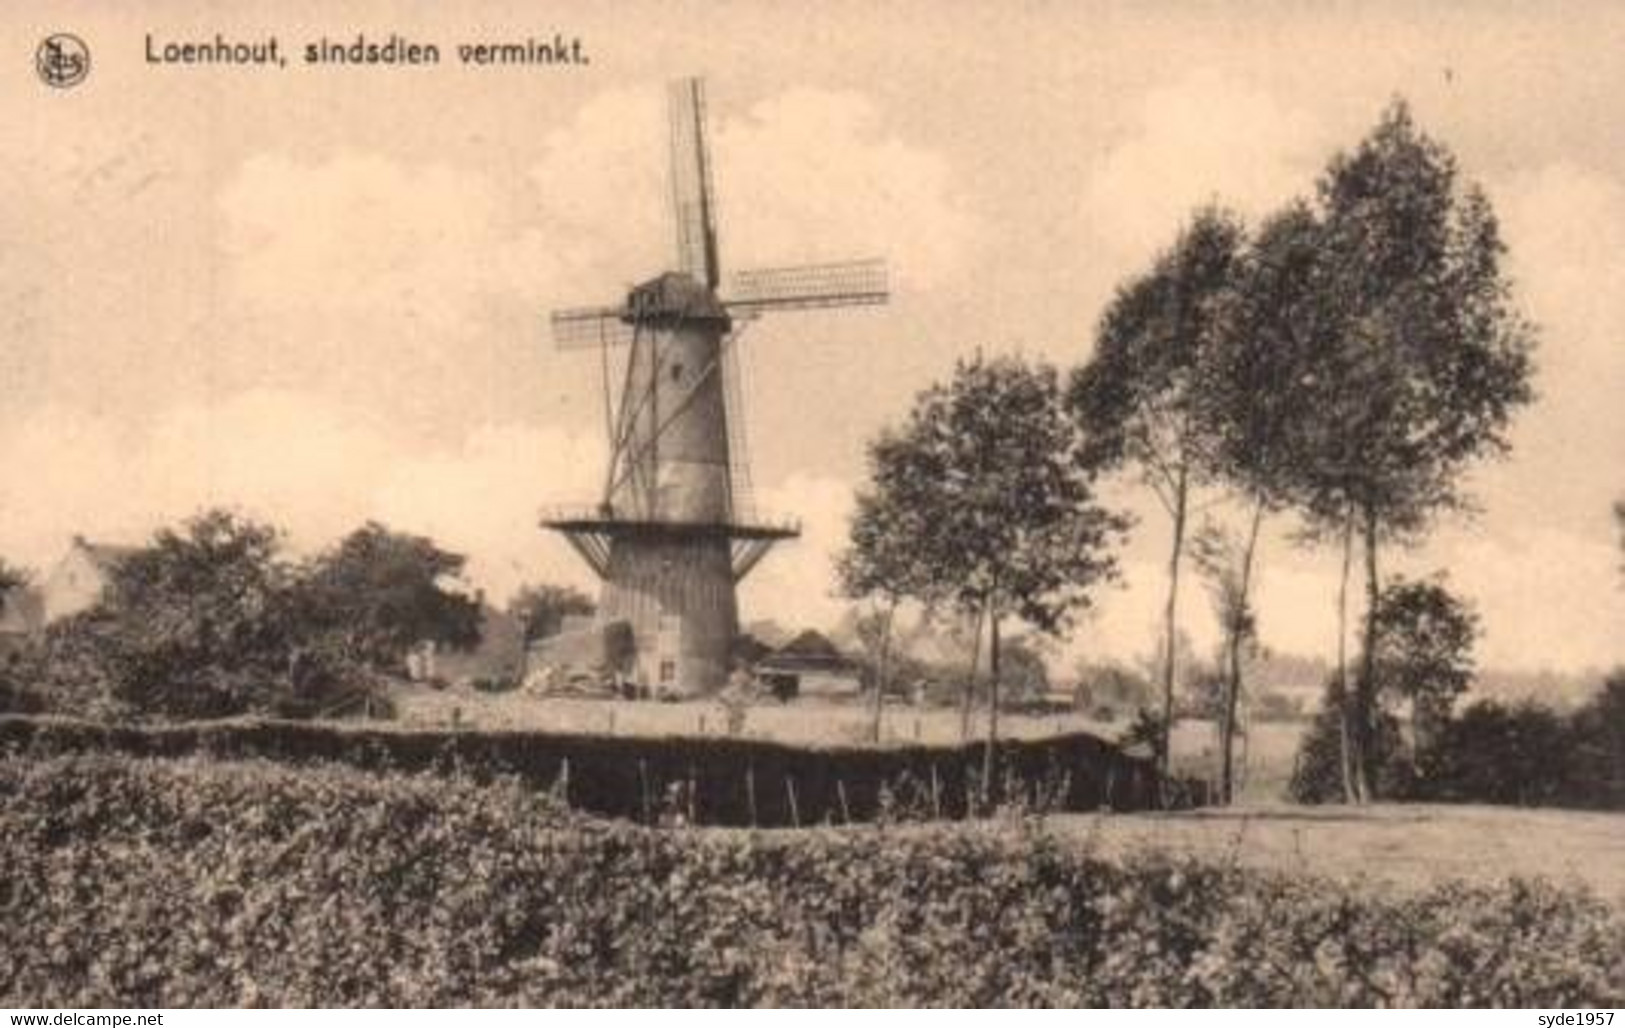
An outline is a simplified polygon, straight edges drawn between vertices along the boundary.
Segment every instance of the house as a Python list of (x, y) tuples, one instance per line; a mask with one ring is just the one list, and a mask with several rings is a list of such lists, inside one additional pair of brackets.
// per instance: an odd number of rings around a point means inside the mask
[(753, 670), (758, 680), (780, 699), (796, 697), (849, 698), (858, 696), (863, 690), (860, 665), (846, 656), (825, 636), (814, 630), (806, 630), (756, 663)]
[(110, 580), (113, 569), (122, 560), (138, 552), (137, 547), (93, 543), (75, 534), (67, 551), (33, 589), (37, 592), (41, 627), (89, 609), (100, 601)]
[(44, 576), (12, 591), (0, 608), (0, 649), (15, 651), (22, 641), (43, 631), (47, 626), (93, 607), (102, 599), (113, 569), (120, 561), (137, 552), (135, 547), (93, 543), (76, 534), (63, 555)]

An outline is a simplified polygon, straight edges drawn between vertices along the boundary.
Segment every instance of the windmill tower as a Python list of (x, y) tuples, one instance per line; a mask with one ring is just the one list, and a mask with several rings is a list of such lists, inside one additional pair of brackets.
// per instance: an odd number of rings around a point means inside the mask
[(742, 328), (768, 311), (881, 304), (888, 296), (884, 264), (873, 260), (736, 272), (725, 295), (719, 293), (721, 277), (702, 81), (690, 79), (673, 83), (670, 95), (670, 181), (677, 242), (677, 268), (633, 288), (622, 305), (556, 310), (550, 319), (559, 348), (599, 350), (610, 457), (598, 505), (588, 510), (551, 512), (542, 524), (561, 533), (603, 582), (598, 625), (625, 622), (632, 631), (632, 670), (652, 687), (687, 694), (712, 692), (725, 682), (738, 629), (736, 586), (777, 542), (800, 534), (797, 523), (759, 518), (750, 505), (742, 432), (737, 347)]

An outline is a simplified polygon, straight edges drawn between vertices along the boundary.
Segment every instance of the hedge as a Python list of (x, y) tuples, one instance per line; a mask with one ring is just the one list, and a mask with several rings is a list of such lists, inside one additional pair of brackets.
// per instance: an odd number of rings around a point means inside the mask
[[(647, 823), (676, 819), (699, 824), (769, 827), (869, 821), (894, 815), (915, 818), (960, 818), (979, 806), (984, 752), (981, 742), (954, 746), (810, 747), (746, 738), (664, 738), (514, 731), (418, 731), (290, 721), (222, 721), (143, 726), (116, 725), (48, 717), (0, 716), (0, 749), (23, 747), (41, 754), (108, 751), (138, 756), (176, 757), (195, 753), (230, 758), (264, 758), (288, 762), (337, 761), (361, 768), (415, 770), (460, 768), (480, 776), (511, 775), (536, 787), (558, 790), (572, 808)], [(1039, 740), (1001, 742), (989, 801), (1069, 811), (1146, 809), (1171, 798), (1186, 804), (1199, 794), (1188, 784), (1159, 797), (1155, 767), (1092, 735), (1078, 733)]]
[(1617, 1006), (1625, 1002), (1625, 927), (1598, 899), (1531, 881), (1491, 887), (1450, 884), (1412, 895), (1168, 858), (1115, 864), (1032, 827), (871, 827), (781, 832), (658, 830), (581, 818), (515, 780), (481, 784), (464, 775), (374, 775), (335, 765), (299, 769), (260, 761), (144, 760), (106, 755), (0, 759), (0, 1005), (15, 1007), (602, 1005), (844, 1005)]

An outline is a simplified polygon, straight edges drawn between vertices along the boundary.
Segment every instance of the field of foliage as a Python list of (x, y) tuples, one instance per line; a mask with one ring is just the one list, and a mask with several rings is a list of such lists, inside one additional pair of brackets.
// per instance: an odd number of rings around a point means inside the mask
[(653, 830), (586, 820), (513, 783), (220, 760), (144, 760), (105, 755), (0, 758), (0, 924), (0, 1005), (25, 1006), (602, 1004), (1021, 1005), (1618, 1005), (1625, 1001), (1625, 925), (1605, 901), (1535, 881), (1438, 885), (1407, 892), (1336, 883), (1307, 874), (1263, 873), (1220, 860), (1143, 857), (1123, 863), (1026, 821), (976, 831), (954, 826), (780, 832)]

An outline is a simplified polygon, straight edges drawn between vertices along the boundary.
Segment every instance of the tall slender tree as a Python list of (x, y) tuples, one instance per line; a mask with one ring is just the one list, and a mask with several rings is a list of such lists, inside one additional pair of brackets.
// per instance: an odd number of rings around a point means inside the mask
[(1262, 526), (1267, 516), (1291, 504), (1294, 487), (1292, 435), (1304, 418), (1302, 383), (1313, 375), (1311, 359), (1319, 326), (1315, 302), (1319, 240), (1317, 220), (1305, 204), (1295, 203), (1265, 221), (1246, 250), (1237, 274), (1222, 331), (1216, 332), (1198, 402), (1204, 408), (1201, 422), (1211, 433), (1212, 469), (1240, 499), (1246, 513), (1239, 531), (1215, 531), (1207, 536), (1197, 555), (1212, 589), (1224, 636), (1222, 661), (1223, 693), (1220, 706), (1220, 790), (1225, 801), (1233, 799), (1236, 736), (1246, 647), (1256, 639), (1258, 628), (1253, 596)]
[[(1367, 613), (1379, 608), (1379, 544), (1417, 538), (1440, 512), (1468, 509), (1462, 474), (1474, 460), (1508, 449), (1507, 433), (1514, 411), (1531, 400), (1533, 327), (1516, 312), (1501, 264), (1505, 250), (1490, 203), (1477, 187), (1460, 184), (1455, 160), (1444, 147), (1418, 130), (1405, 103), (1397, 100), (1356, 150), (1336, 157), (1320, 182), (1314, 374), (1299, 383), (1306, 416), (1297, 422), (1295, 470), (1305, 511), (1316, 525), (1343, 538), (1345, 559), (1344, 610), (1354, 541), (1362, 542)], [(1345, 689), (1350, 799), (1361, 802), (1374, 795), (1374, 774), (1369, 759), (1380, 621), (1366, 616), (1360, 671), (1352, 689)]]
[[(1161, 680), (1164, 734), (1170, 732), (1177, 675), (1176, 638), (1180, 581), (1194, 489), (1214, 476), (1215, 440), (1206, 393), (1213, 354), (1234, 319), (1235, 289), (1245, 238), (1239, 219), (1220, 208), (1199, 209), (1171, 249), (1158, 257), (1149, 271), (1122, 287), (1102, 317), (1092, 358), (1075, 372), (1069, 387), (1068, 406), (1084, 432), (1084, 453), (1091, 467), (1126, 462), (1137, 469), (1170, 516), (1171, 528), (1167, 592), (1164, 606)], [(1165, 774), (1169, 750), (1166, 737), (1160, 751)]]
[[(871, 736), (877, 742), (880, 737), (897, 608), (910, 596), (927, 603), (931, 598), (932, 579), (920, 562), (920, 552), (914, 544), (920, 529), (917, 519), (924, 513), (899, 504), (899, 492), (871, 486), (859, 491), (850, 524), (848, 545), (837, 557), (836, 568), (841, 591), (850, 599), (870, 601), (875, 609), (866, 617), (860, 618), (860, 634), (873, 649), (874, 665)], [(890, 450), (901, 443), (895, 436), (884, 436), (871, 446), (869, 456), (871, 473), (878, 480), (898, 459)]]

